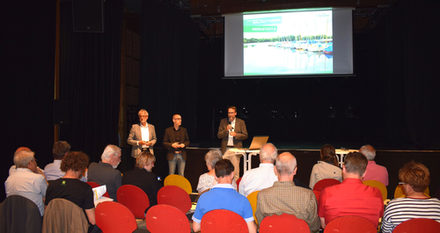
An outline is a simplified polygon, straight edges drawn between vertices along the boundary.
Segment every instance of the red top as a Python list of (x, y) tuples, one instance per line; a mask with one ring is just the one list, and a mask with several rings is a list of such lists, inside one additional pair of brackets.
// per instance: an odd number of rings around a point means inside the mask
[(376, 164), (375, 161), (368, 161), (368, 166), (367, 164), (366, 172), (364, 176), (364, 180), (376, 180), (381, 182), (386, 186), (388, 186), (388, 174), (387, 169), (383, 166)]
[(379, 190), (376, 188), (364, 185), (360, 179), (347, 178), (340, 184), (331, 186), (326, 188), (321, 192), (319, 200), (318, 213), (319, 217), (324, 217), (327, 224), (335, 218), (340, 216), (351, 215), (361, 216), (369, 220), (377, 227), (379, 219), (383, 214), (383, 205), (382, 196)]

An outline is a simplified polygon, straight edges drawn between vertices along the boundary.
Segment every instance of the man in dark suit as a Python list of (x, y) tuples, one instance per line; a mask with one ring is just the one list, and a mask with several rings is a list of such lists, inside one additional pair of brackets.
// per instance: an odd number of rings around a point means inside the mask
[(237, 110), (235, 106), (229, 106), (228, 109), (228, 118), (221, 119), (217, 135), (218, 138), (221, 139), (221, 150), (224, 155), (224, 159), (230, 159), (234, 166), (235, 178), (239, 178), (239, 166), (240, 158), (241, 154), (229, 153), (226, 151), (230, 148), (242, 148), (243, 146), (242, 141), (248, 139), (248, 134), (244, 120), (240, 119), (236, 117), (237, 113)]
[(128, 145), (132, 145), (132, 151), (131, 156), (136, 158), (138, 154), (142, 151), (149, 150), (151, 154), (154, 154), (153, 147), (157, 140), (154, 125), (147, 123), (148, 118), (149, 114), (145, 109), (141, 109), (138, 113), (140, 124), (133, 124), (130, 131), (127, 141)]
[(169, 165), (169, 174), (174, 174), (176, 169), (177, 164), (177, 170), (179, 175), (184, 176), (184, 172), (187, 155), (186, 148), (190, 143), (188, 134), (186, 128), (181, 126), (182, 118), (180, 114), (174, 114), (172, 118), (173, 126), (166, 129), (164, 135), (163, 144), (167, 150), (167, 158)]

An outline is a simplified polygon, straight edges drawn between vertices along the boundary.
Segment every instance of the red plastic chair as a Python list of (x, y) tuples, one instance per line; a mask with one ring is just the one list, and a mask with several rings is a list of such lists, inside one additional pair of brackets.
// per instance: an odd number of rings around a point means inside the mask
[(164, 233), (168, 232), (185, 233), (190, 233), (191, 231), (190, 225), (188, 219), (184, 213), (176, 207), (169, 205), (161, 204), (157, 204), (159, 205), (152, 206), (148, 211), (146, 215), (146, 222), (147, 230), (152, 233)]
[(201, 222), (201, 233), (226, 233), (224, 232), (233, 233), (244, 233), (248, 232), (248, 228), (246, 222), (241, 216), (234, 212), (228, 210), (222, 209), (218, 209), (210, 211), (203, 216)]
[(287, 233), (311, 233), (308, 224), (304, 220), (296, 218), (296, 216), (285, 213), (281, 215), (275, 215), (269, 216), (264, 218), (261, 223), (259, 233), (276, 233), (280, 232)]
[(314, 192), (317, 203), (319, 203), (320, 191), (314, 190), (312, 191)]
[[(92, 181), (89, 181), (87, 182), (86, 183), (93, 188), (100, 186), (102, 186), (97, 183)], [(107, 192), (102, 195), (109, 198), (110, 198), (108, 192)]]
[(237, 188), (237, 192), (239, 192), (239, 184), (242, 178), (243, 177), (239, 177), (236, 182)]
[(313, 189), (314, 191), (318, 191), (320, 192), (327, 187), (338, 184), (342, 183), (338, 180), (334, 179), (323, 179), (319, 181), (315, 184), (315, 185)]
[(336, 218), (329, 223), (324, 229), (324, 233), (352, 233), (356, 232), (369, 233), (377, 233), (377, 228), (368, 219), (358, 216), (343, 216)]
[(150, 205), (149, 199), (147, 195), (143, 190), (138, 187), (134, 185), (130, 185), (126, 184), (128, 185), (123, 185), (118, 188), (117, 193), (117, 198), (118, 202), (124, 205), (134, 214), (135, 218), (140, 219), (144, 219), (145, 217), (145, 211)]
[(158, 192), (157, 197), (157, 203), (160, 204), (166, 204), (177, 207), (179, 209), (185, 214), (190, 210), (191, 206), (192, 205), (191, 200), (187, 192), (181, 188), (176, 186), (170, 185), (162, 187)]
[(128, 208), (121, 204), (116, 202), (112, 202), (108, 201), (109, 202), (103, 202), (98, 205), (95, 210), (96, 225), (101, 229), (103, 233), (131, 233), (138, 228), (137, 226), (135, 218), (132, 212)]
[(420, 232), (427, 233), (439, 233), (440, 231), (440, 223), (436, 221), (431, 219), (415, 218), (416, 219), (411, 219), (401, 223), (393, 230), (393, 233), (422, 233)]

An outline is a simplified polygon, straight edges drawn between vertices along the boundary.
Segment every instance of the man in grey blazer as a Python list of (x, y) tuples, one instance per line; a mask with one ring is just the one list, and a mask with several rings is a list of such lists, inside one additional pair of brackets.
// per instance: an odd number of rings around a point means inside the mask
[(230, 160), (234, 166), (235, 179), (238, 179), (239, 175), (239, 165), (241, 154), (237, 154), (232, 152), (228, 154), (227, 150), (230, 148), (242, 148), (243, 146), (242, 141), (248, 139), (248, 134), (244, 120), (240, 119), (236, 117), (237, 111), (235, 106), (229, 106), (228, 109), (228, 117), (221, 120), (219, 126), (217, 136), (221, 141), (221, 150), (224, 155), (223, 158)]
[(154, 125), (147, 123), (147, 121), (149, 114), (145, 109), (141, 109), (138, 113), (140, 124), (133, 124), (130, 131), (127, 141), (128, 144), (132, 145), (132, 151), (131, 156), (135, 158), (143, 151), (148, 150), (154, 155), (153, 147), (157, 140)]

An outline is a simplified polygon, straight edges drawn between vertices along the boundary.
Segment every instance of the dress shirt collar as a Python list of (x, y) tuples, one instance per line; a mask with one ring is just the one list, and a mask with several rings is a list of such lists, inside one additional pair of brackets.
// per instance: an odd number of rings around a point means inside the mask
[(342, 183), (347, 184), (362, 184), (362, 183), (361, 179), (353, 178), (347, 178), (343, 179)]
[(236, 189), (231, 185), (233, 184), (215, 184), (217, 185), (213, 186), (213, 188), (225, 188)]
[(181, 127), (180, 125), (177, 130), (176, 130), (174, 126), (172, 126), (173, 130), (176, 131), (180, 131)]
[(261, 163), (260, 162), (259, 167), (272, 168), (273, 170), (274, 165), (271, 163)]
[(26, 172), (35, 173), (33, 172), (28, 168), (16, 168), (16, 172)]
[(142, 123), (139, 123), (140, 127), (145, 128), (149, 127), (148, 126), (148, 124), (147, 122), (145, 126), (142, 125)]
[(370, 160), (372, 161), (368, 161), (368, 165), (375, 165), (376, 164), (374, 160)]

